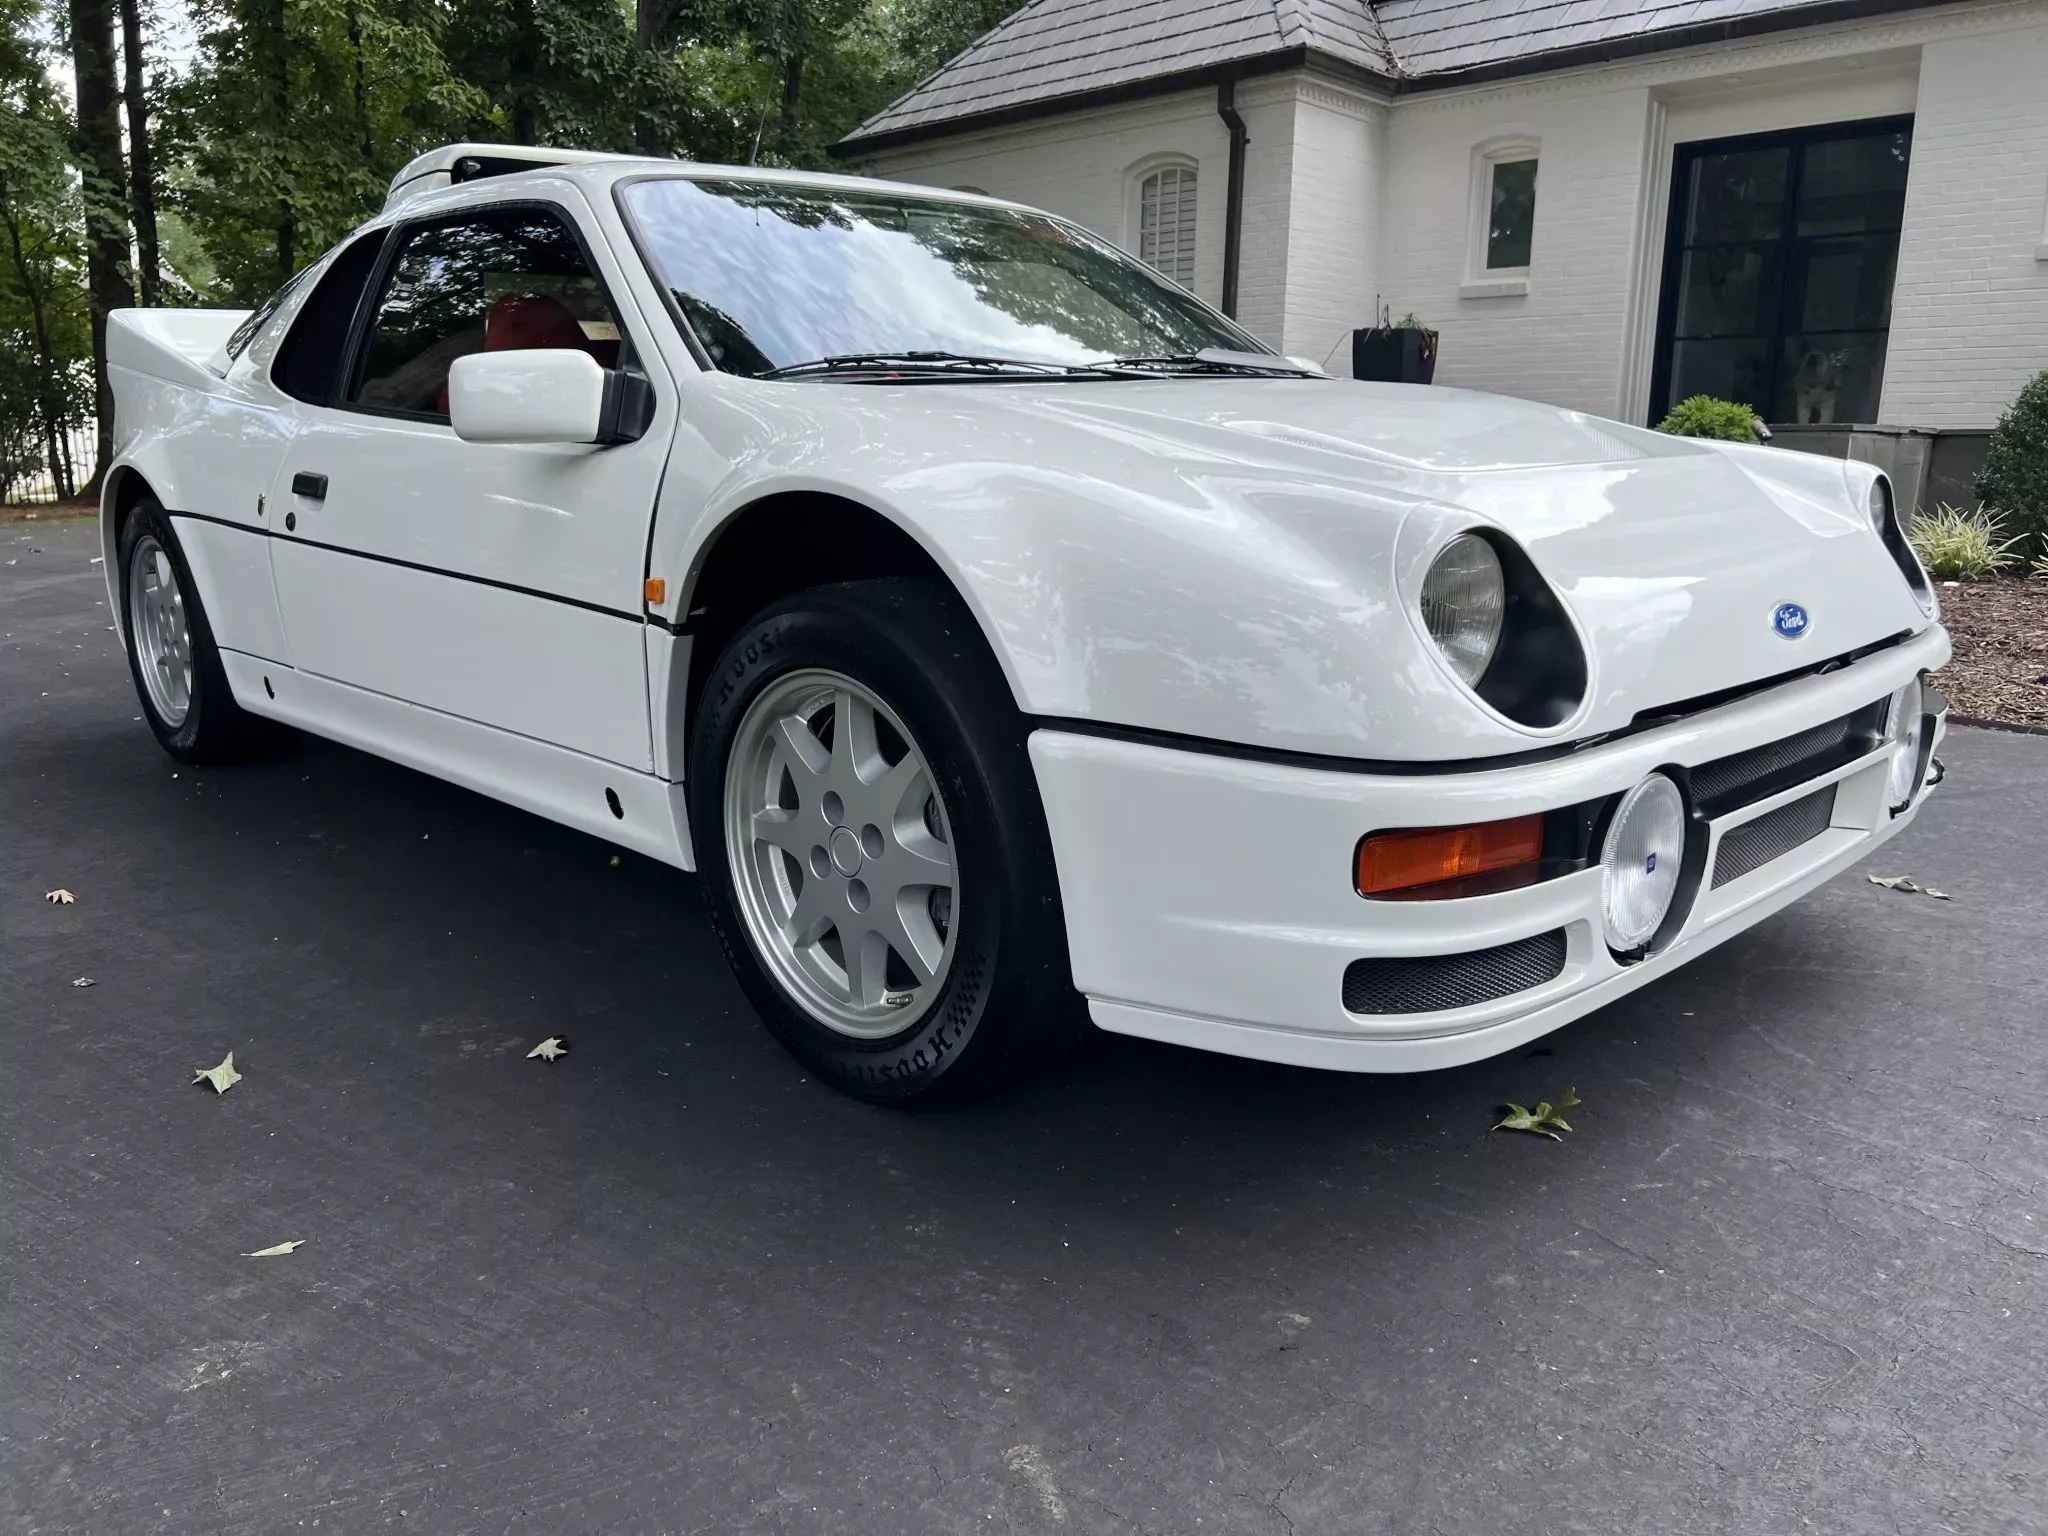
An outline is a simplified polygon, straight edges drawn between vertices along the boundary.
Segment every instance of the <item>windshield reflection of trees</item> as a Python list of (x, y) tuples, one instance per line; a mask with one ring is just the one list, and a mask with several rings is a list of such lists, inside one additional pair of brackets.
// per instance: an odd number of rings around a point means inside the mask
[[(671, 181), (642, 183), (630, 194), (647, 213), (655, 256), (679, 304), (721, 369), (745, 373), (842, 352), (922, 350), (989, 351), (988, 329), (938, 317), (876, 312), (853, 292), (875, 237), (942, 262), (980, 308), (1036, 335), (1013, 336), (999, 354), (1062, 362), (1117, 356), (1180, 354), (1217, 346), (1240, 348), (1255, 344), (1147, 270), (1046, 218), (1004, 210), (771, 184)], [(761, 225), (763, 216), (824, 238), (779, 238)], [(899, 279), (912, 273), (899, 259), (890, 263)]]

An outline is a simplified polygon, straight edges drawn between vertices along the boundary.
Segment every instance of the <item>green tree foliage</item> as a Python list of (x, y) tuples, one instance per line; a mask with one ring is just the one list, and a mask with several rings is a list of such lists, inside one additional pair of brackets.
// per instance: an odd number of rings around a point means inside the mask
[(68, 169), (70, 133), (67, 108), (51, 82), (48, 50), (41, 44), (36, 0), (0, 0), (0, 181), (0, 498), (23, 480), (47, 476), (66, 494), (82, 479), (70, 461), (61, 429), (84, 414), (91, 396), (91, 332), (85, 285), (81, 210), (76, 183)]
[(2041, 373), (2025, 386), (1998, 422), (1989, 444), (1985, 463), (1974, 484), (1981, 503), (2003, 514), (2014, 533), (2028, 545), (2027, 553), (2048, 556), (2048, 372)]
[(223, 303), (253, 304), (376, 209), (395, 170), (426, 144), (456, 137), (489, 114), (485, 91), (453, 70), (443, 48), (449, 16), (434, 0), (203, 0), (194, 12), (204, 27), (194, 67), (167, 92), (163, 146), (178, 158), (169, 198), (187, 229), (197, 236), (215, 278), (205, 299)]

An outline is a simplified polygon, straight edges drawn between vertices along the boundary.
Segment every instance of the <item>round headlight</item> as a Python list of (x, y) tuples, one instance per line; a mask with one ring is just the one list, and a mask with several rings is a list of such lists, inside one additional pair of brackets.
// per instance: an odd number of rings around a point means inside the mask
[(1505, 584), (1500, 559), (1487, 539), (1463, 533), (1449, 541), (1430, 566), (1421, 590), (1420, 611), (1427, 631), (1458, 676), (1468, 685), (1476, 684), (1494, 655), (1499, 642), (1506, 606)]
[(1617, 950), (1634, 951), (1647, 945), (1664, 922), (1677, 891), (1684, 860), (1686, 818), (1682, 796), (1672, 780), (1661, 774), (1651, 774), (1626, 794), (1611, 821), (1601, 846), (1603, 907), (1608, 943)]
[(1924, 692), (1920, 680), (1916, 677), (1895, 692), (1888, 705), (1885, 733), (1894, 746), (1887, 781), (1887, 803), (1894, 812), (1904, 809), (1911, 801), (1918, 787), (1925, 730)]

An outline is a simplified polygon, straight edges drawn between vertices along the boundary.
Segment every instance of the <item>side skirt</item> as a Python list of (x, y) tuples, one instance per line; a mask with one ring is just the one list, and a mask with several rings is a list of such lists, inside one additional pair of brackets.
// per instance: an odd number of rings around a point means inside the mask
[[(683, 785), (570, 750), (221, 647), (221, 658), (238, 703), (249, 710), (424, 772), (685, 870), (694, 870)], [(624, 814), (615, 816), (608, 791)]]

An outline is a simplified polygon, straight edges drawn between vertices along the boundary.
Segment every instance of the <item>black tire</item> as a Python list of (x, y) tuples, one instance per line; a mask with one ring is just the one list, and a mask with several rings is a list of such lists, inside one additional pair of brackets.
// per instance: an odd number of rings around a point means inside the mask
[[(287, 735), (282, 728), (245, 712), (234, 699), (204, 607), (171, 521), (158, 502), (145, 496), (132, 507), (122, 528), (118, 557), (121, 622), (132, 680), (152, 731), (166, 752), (182, 763), (201, 764), (243, 760), (277, 744)], [(192, 654), (192, 675), (189, 706), (182, 721), (172, 725), (159, 712), (144, 681), (133, 620), (130, 591), (133, 551), (145, 537), (154, 537), (171, 562), (183, 601)]]
[[(892, 577), (805, 591), (758, 614), (727, 646), (708, 674), (691, 734), (689, 771), (691, 832), (712, 925), (746, 994), (773, 1034), (814, 1073), (856, 1097), (898, 1105), (958, 1096), (1009, 1079), (1086, 1038), (1089, 1026), (1072, 982), (1051, 845), (1025, 745), (1027, 726), (974, 620), (954, 593), (936, 583)], [(952, 961), (933, 999), (899, 1031), (877, 1041), (852, 1038), (818, 1021), (788, 994), (755, 950), (735, 889), (725, 831), (725, 780), (739, 727), (752, 702), (779, 677), (815, 667), (850, 676), (887, 703), (915, 737), (948, 808), (960, 895)]]

